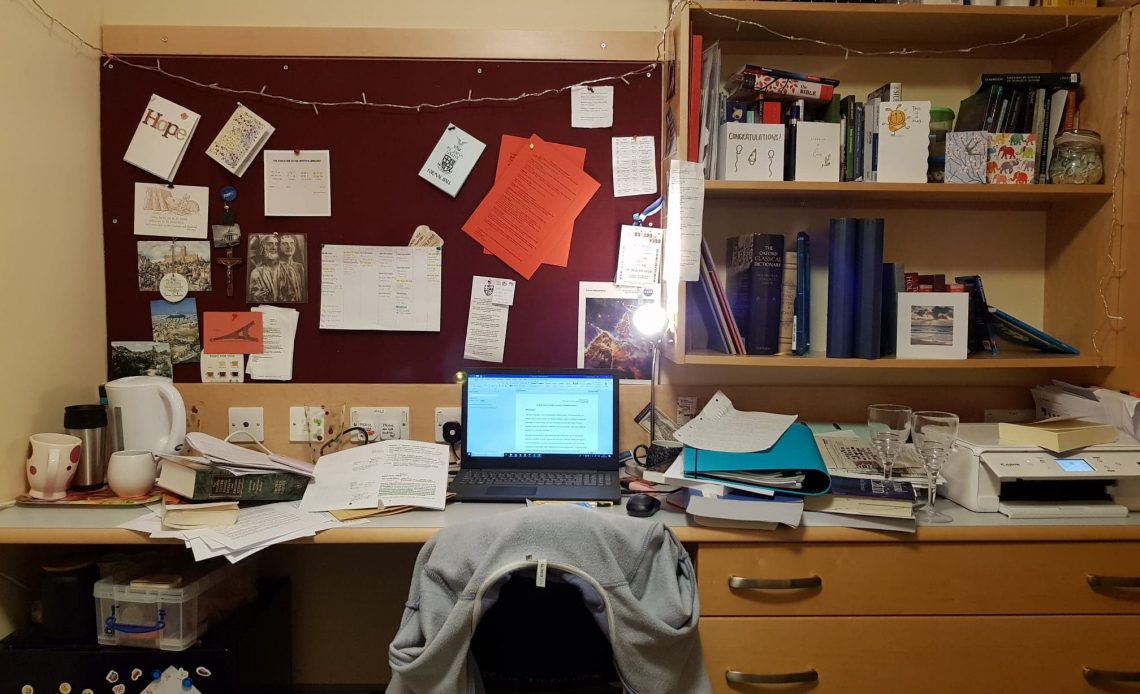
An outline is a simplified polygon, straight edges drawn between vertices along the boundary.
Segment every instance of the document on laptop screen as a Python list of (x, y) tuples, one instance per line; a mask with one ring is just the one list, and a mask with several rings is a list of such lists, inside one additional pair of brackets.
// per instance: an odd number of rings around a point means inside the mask
[(564, 454), (606, 457), (613, 455), (614, 398), (612, 378), (568, 375), (474, 375), (469, 376), (467, 400), (468, 453), (475, 457), (523, 457), (547, 454)]

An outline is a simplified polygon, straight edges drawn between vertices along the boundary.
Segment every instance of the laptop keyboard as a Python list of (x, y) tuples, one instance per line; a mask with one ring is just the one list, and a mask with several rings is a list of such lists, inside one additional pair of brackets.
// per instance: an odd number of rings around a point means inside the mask
[(612, 483), (611, 473), (588, 471), (499, 470), (465, 470), (458, 473), (456, 482), (468, 485), (530, 485), (553, 486), (604, 486)]

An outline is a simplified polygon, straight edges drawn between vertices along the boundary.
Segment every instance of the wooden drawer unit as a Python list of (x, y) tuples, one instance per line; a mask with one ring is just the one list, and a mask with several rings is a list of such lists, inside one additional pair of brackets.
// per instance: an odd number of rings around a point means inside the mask
[(713, 692), (778, 692), (782, 694), (915, 694), (1064, 694), (1080, 692), (1140, 692), (1140, 651), (1134, 644), (1140, 632), (1140, 616), (1034, 617), (815, 617), (701, 618), (700, 629)]
[(1140, 543), (944, 543), (750, 544), (702, 545), (699, 550), (698, 583), (702, 615), (721, 615), (1102, 614), (1140, 614)]

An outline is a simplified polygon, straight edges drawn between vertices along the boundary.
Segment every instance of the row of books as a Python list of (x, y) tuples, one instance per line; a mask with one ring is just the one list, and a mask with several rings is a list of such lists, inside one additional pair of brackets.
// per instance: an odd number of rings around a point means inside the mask
[(1081, 79), (1080, 73), (988, 73), (981, 76), (979, 86), (975, 93), (961, 102), (954, 132), (983, 131), (993, 133), (1009, 133), (1034, 134), (1038, 144), (1035, 163), (1036, 180), (1039, 184), (1048, 182), (1048, 165), (1051, 160), (1054, 137), (1062, 130), (1077, 127), (1079, 116), (1077, 97)]
[[(829, 225), (828, 278), (825, 353), (827, 357), (873, 359), (896, 354), (899, 293), (912, 292), (961, 292), (969, 294), (968, 352), (975, 354), (999, 355), (999, 339), (1018, 348), (1079, 355), (1078, 349), (988, 303), (980, 275), (955, 276), (949, 282), (946, 275), (908, 272), (902, 263), (883, 261), (885, 221), (880, 218), (834, 218)], [(807, 355), (811, 348), (811, 271), (810, 236), (805, 232), (797, 233), (794, 250), (787, 250), (782, 234), (752, 233), (729, 238), (725, 246), (723, 278), (707, 241), (703, 239), (699, 278), (687, 295), (689, 315), (700, 315), (703, 335), (694, 327), (687, 332), (689, 351), (709, 350), (732, 355)]]
[(707, 347), (715, 351), (735, 355), (804, 355), (810, 349), (810, 248), (808, 235), (802, 231), (796, 238), (794, 250), (785, 250), (782, 234), (747, 234), (729, 239), (726, 251), (725, 280), (722, 284), (708, 241), (703, 238), (699, 278), (690, 294), (691, 309), (701, 315), (708, 334)]

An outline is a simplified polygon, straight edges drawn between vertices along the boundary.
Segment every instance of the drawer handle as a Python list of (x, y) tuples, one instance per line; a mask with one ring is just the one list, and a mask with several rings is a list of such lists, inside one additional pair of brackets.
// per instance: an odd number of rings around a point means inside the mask
[(727, 583), (731, 589), (780, 590), (795, 590), (817, 588), (822, 588), (822, 578), (818, 576), (810, 576), (802, 578), (780, 579), (765, 579), (747, 578), (736, 576), (730, 576)]
[(1140, 577), (1101, 576), (1099, 575), (1090, 574), (1086, 576), (1089, 587), (1096, 588), (1140, 588)]
[(1140, 682), (1140, 672), (1130, 672), (1103, 670), (1086, 667), (1082, 667), (1083, 677), (1090, 683), (1136, 683)]
[(819, 681), (818, 673), (813, 669), (801, 672), (796, 672), (773, 674), (758, 674), (741, 672), (730, 669), (725, 672), (725, 678), (728, 683), (741, 684), (783, 684), (814, 683)]

